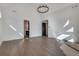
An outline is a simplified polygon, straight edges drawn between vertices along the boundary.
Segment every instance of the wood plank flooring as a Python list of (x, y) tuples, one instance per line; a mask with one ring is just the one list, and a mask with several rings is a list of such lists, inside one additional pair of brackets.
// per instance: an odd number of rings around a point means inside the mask
[(9, 41), (6, 41), (2, 43), (2, 46), (0, 46), (0, 56), (64, 56), (64, 54), (60, 48), (59, 49), (59, 45), (57, 41), (55, 41), (57, 40), (52, 38), (50, 39), (49, 39), (45, 37), (44, 38), (40, 37), (39, 38), (35, 38), (25, 39), (21, 39)]

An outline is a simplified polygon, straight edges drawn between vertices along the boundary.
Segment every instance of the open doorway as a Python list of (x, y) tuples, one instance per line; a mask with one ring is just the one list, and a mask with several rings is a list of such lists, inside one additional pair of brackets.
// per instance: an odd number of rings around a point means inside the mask
[(42, 23), (42, 36), (44, 37), (48, 37), (48, 20), (44, 20)]
[(24, 38), (29, 38), (29, 25), (30, 25), (28, 20), (24, 20)]

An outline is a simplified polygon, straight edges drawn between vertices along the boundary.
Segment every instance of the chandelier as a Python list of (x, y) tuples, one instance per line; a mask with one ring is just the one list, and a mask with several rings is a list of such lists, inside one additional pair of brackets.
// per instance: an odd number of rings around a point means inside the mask
[(38, 7), (37, 10), (39, 13), (45, 13), (49, 11), (49, 7), (46, 5), (42, 5)]

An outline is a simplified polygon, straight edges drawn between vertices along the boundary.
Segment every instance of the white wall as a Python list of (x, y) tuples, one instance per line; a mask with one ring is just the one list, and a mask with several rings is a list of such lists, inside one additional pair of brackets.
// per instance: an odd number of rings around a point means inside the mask
[[(67, 34), (72, 36), (69, 37), (65, 39), (69, 39), (73, 38), (75, 42), (79, 42), (79, 25), (78, 27), (79, 21), (79, 7), (74, 8), (70, 7), (57, 11), (53, 13), (52, 12), (52, 16), (47, 16), (52, 19), (49, 19), (49, 21), (50, 25), (48, 25), (52, 28), (52, 32), (56, 33), (53, 35), (51, 33), (51, 36), (53, 36), (57, 38), (58, 36), (62, 34)], [(66, 31), (70, 28), (72, 27), (73, 25), (74, 31), (73, 33), (67, 33)], [(70, 24), (65, 28), (63, 27), (66, 22), (68, 19), (70, 20)], [(50, 13), (50, 15), (51, 15), (51, 14)]]
[[(6, 41), (7, 40), (20, 39), (24, 37), (24, 19), (31, 21), (30, 22), (30, 37), (35, 37), (43, 35), (41, 34), (42, 32), (41, 33), (42, 28), (41, 30), (42, 26), (41, 28), (41, 22), (42, 22), (38, 14), (38, 13), (35, 8), (36, 8), (34, 5), (34, 7), (31, 5), (25, 5), (27, 6), (23, 5), (16, 5), (10, 4), (12, 5), (7, 4), (3, 6), (2, 4), (2, 12), (3, 20), (2, 18), (3, 22), (2, 24), (3, 28), (2, 37), (3, 37), (2, 40), (4, 41), (5, 40)], [(9, 25), (12, 25), (16, 30), (15, 32)], [(23, 36), (19, 35), (20, 32), (21, 34), (22, 32)], [(17, 11), (12, 11), (15, 10)]]
[[(2, 6), (2, 23), (1, 21), (2, 25), (2, 40), (6, 40), (19, 39), (25, 37), (20, 35), (17, 33), (22, 33), (24, 36), (24, 19), (29, 20), (30, 22), (30, 37), (34, 37), (41, 36), (42, 34), (42, 28), (41, 26), (42, 20), (48, 20), (48, 37), (52, 37), (53, 39), (53, 37), (57, 38), (59, 35), (64, 34), (68, 34), (72, 36), (69, 38), (65, 38), (67, 39), (74, 38), (74, 39), (77, 43), (79, 40), (78, 34), (79, 30), (78, 22), (79, 20), (78, 21), (79, 17), (79, 7), (74, 8), (68, 7), (65, 8), (61, 10), (54, 12), (53, 13), (51, 8), (50, 10), (48, 13), (44, 14), (39, 14), (36, 10), (37, 6), (36, 4), (32, 5), (34, 4), (30, 5), (32, 4), (23, 5), (13, 4), (15, 5), (11, 4), (12, 5), (7, 4), (7, 5)], [(74, 32), (72, 33), (67, 33), (66, 31), (73, 26), (74, 28)], [(69, 23), (68, 27), (65, 28), (63, 27), (66, 22), (69, 18), (70, 22), (70, 25)], [(16, 31), (13, 30), (8, 26), (11, 25), (16, 28)], [(17, 11), (12, 11), (15, 10)], [(54, 7), (50, 7), (52, 8)]]
[[(2, 26), (2, 17), (0, 17), (0, 40), (2, 40), (2, 29), (3, 31)], [(0, 7), (0, 12), (1, 14), (2, 9), (1, 11), (1, 5)], [(2, 15), (0, 15), (0, 16), (1, 16)]]
[(2, 29), (1, 31), (2, 27), (1, 24), (2, 26), (1, 22), (1, 18), (0, 20), (0, 35), (1, 37), (1, 33)]

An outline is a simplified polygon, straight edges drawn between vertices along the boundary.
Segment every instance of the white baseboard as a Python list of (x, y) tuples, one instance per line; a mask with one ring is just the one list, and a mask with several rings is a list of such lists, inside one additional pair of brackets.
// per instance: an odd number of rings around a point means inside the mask
[(28, 37), (30, 38), (34, 38), (43, 37), (41, 36), (36, 36), (32, 37)]

